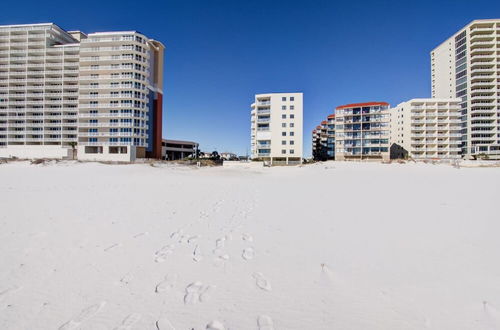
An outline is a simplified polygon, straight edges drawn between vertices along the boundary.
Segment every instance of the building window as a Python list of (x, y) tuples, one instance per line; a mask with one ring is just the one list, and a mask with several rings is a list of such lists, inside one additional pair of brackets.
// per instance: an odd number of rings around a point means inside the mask
[(282, 117), (282, 119), (286, 119), (286, 114), (283, 114)]
[(286, 97), (282, 97), (282, 101), (286, 101)]
[(286, 145), (286, 140), (282, 140), (282, 145)]
[(286, 136), (286, 132), (282, 132), (282, 136)]
[(294, 132), (292, 132), (294, 131), (290, 132), (289, 136), (290, 134), (290, 136), (294, 136)]
[(294, 105), (290, 105), (290, 110), (294, 110)]
[(286, 154), (286, 150), (284, 149), (282, 149), (281, 152), (282, 154)]
[(294, 145), (294, 140), (292, 140), (288, 143), (291, 145)]
[(294, 101), (294, 97), (290, 97), (290, 101)]
[(282, 110), (286, 110), (286, 105), (283, 105), (282, 108)]
[(290, 125), (289, 125), (291, 128), (294, 127), (294, 123), (290, 123)]
[(282, 123), (282, 127), (285, 128), (286, 128), (286, 123)]
[(290, 149), (289, 152), (290, 154), (294, 154), (294, 150), (292, 149)]
[(290, 119), (294, 119), (294, 114), (290, 114)]

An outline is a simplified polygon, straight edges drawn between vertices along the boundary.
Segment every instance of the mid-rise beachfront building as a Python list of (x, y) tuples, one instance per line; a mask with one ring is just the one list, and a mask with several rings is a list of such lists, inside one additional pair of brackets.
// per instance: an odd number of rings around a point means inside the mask
[(335, 155), (335, 160), (363, 160), (374, 159), (389, 160), (390, 121), (389, 104), (385, 102), (369, 102), (367, 103), (358, 103), (345, 105), (337, 107), (335, 113), (335, 146), (336, 150)]
[(462, 129), (462, 136), (461, 151), (463, 156), (467, 158), (484, 154), (492, 158), (500, 158), (500, 19), (487, 19), (483, 20), (474, 20), (445, 41), (431, 52), (432, 98), (460, 98)]
[(461, 99), (457, 98), (453, 99), (444, 99), (431, 98), (427, 99), (413, 99), (399, 104), (390, 110), (390, 126), (391, 158), (403, 158), (410, 157), (414, 159), (453, 159), (460, 158), (461, 129), (460, 110), (460, 105)]
[(251, 154), (253, 159), (261, 159), (269, 162), (274, 165), (285, 164), (297, 164), (301, 163), (303, 155), (303, 93), (270, 93), (268, 94), (257, 94), (254, 101), (251, 105)]
[(79, 159), (129, 161), (142, 157), (161, 158), (163, 63), (164, 46), (136, 31), (85, 33), (78, 31), (65, 31), (53, 23), (36, 24), (0, 26), (0, 157), (10, 157), (31, 158), (36, 157), (59, 158), (69, 156), (75, 148)]
[(312, 155), (314, 160), (322, 161), (335, 159), (335, 114), (332, 114), (327, 117), (327, 120), (321, 122), (312, 133)]

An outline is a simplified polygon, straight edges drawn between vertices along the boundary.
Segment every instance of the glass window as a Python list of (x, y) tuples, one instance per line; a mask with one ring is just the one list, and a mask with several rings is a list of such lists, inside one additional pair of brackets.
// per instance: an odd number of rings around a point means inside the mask
[(282, 97), (282, 101), (286, 101), (286, 97)]
[(286, 110), (286, 105), (283, 105), (282, 108), (282, 110)]
[(281, 153), (284, 154), (286, 154), (286, 150), (284, 149), (282, 149)]

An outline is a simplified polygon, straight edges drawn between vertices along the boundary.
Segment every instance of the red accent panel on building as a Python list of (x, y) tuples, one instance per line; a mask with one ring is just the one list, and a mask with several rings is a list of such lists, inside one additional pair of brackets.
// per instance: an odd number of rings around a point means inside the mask
[(334, 119), (335, 118), (335, 114), (332, 114), (327, 117), (329, 119)]
[(369, 106), (389, 106), (389, 103), (385, 102), (368, 102), (366, 103), (358, 103), (343, 105), (336, 108), (337, 109), (341, 109), (358, 107)]
[(161, 159), (162, 155), (162, 111), (163, 113), (162, 104), (163, 106), (162, 97), (162, 93), (156, 93), (156, 98), (154, 101), (154, 120), (155, 120), (153, 128), (153, 143), (152, 158)]
[(323, 121), (322, 120), (321, 125), (326, 125), (327, 123), (327, 121)]

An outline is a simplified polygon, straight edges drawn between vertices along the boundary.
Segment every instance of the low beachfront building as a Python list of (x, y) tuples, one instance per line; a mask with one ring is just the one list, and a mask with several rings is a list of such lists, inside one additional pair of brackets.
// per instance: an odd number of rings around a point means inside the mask
[(385, 102), (368, 102), (343, 105), (336, 108), (335, 117), (335, 160), (389, 160), (390, 121), (389, 104)]
[(391, 158), (436, 159), (453, 159), (460, 158), (461, 130), (461, 119), (460, 98), (448, 99), (428, 98), (426, 99), (413, 99), (399, 104), (390, 110), (391, 152)]
[(200, 145), (196, 142), (188, 141), (172, 140), (162, 139), (162, 159), (171, 160), (176, 160), (183, 159), (187, 157), (196, 156)]
[(301, 164), (303, 155), (303, 93), (269, 93), (255, 95), (254, 103), (251, 104), (251, 151), (252, 159), (260, 159), (268, 162), (272, 165), (284, 165)]

